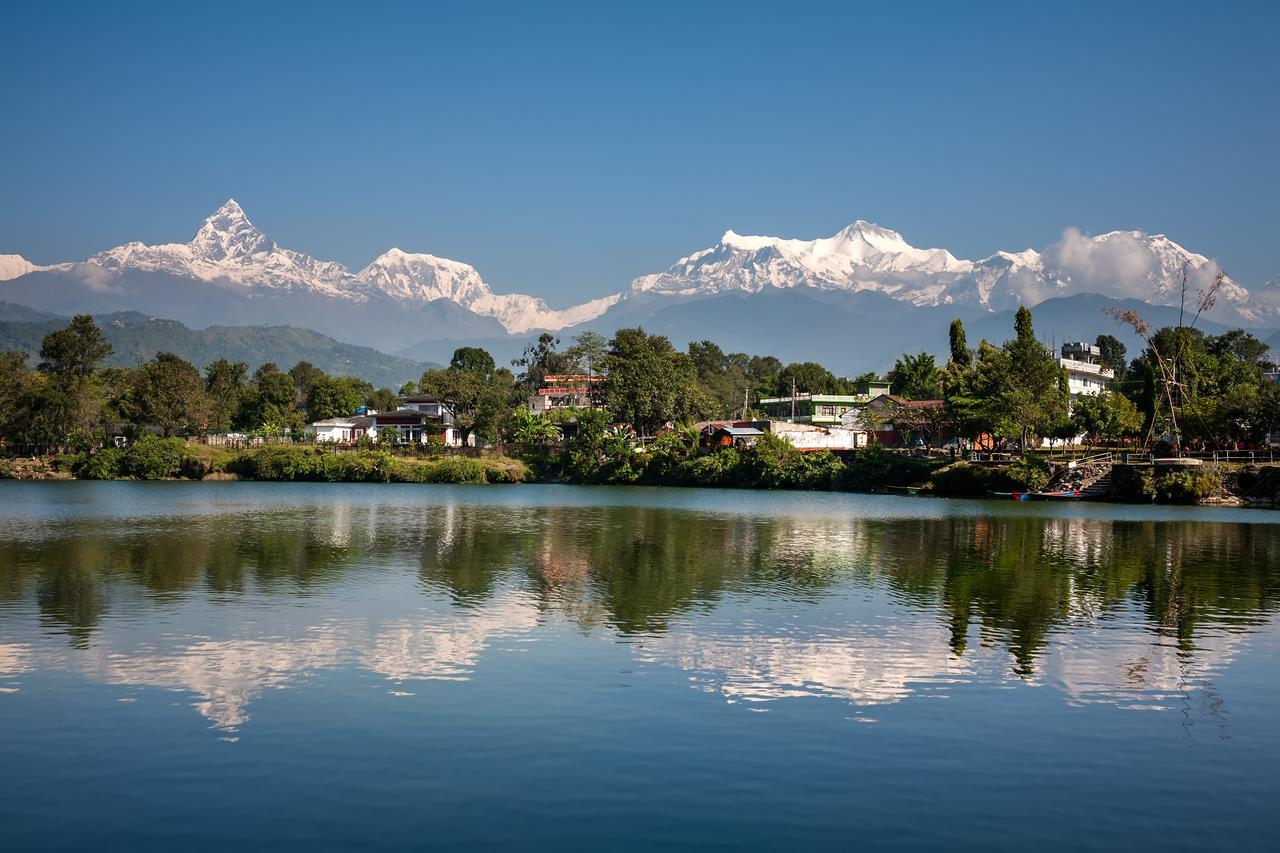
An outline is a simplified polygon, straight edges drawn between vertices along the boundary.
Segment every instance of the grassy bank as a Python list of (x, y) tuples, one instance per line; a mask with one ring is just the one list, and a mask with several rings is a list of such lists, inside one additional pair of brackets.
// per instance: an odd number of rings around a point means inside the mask
[(28, 479), (74, 478), (105, 480), (129, 478), (141, 480), (238, 478), (264, 481), (450, 483), (462, 484), (517, 483), (531, 480), (530, 468), (519, 460), (508, 458), (418, 457), (377, 450), (334, 451), (318, 447), (300, 446), (269, 446), (245, 450), (188, 444), (182, 439), (145, 438), (125, 449), (107, 448), (91, 453), (71, 453), (26, 460), (6, 460), (0, 463), (0, 477)]

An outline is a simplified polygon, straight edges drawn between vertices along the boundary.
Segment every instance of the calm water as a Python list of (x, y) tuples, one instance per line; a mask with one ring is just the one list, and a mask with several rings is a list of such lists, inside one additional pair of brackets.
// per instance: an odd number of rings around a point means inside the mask
[(0, 842), (6, 850), (64, 848), (166, 849), (491, 848), (582, 850), (935, 846), (1000, 848), (1262, 848), (1280, 837), (1276, 788), (1280, 754), (1280, 515), (1261, 512), (959, 502), (907, 498), (688, 490), (251, 484), (0, 483)]

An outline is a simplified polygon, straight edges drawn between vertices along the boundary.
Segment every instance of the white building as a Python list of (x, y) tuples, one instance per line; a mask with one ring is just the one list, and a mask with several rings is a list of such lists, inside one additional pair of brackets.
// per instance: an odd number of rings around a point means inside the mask
[(1083, 395), (1095, 396), (1101, 393), (1114, 378), (1114, 371), (1101, 365), (1101, 350), (1098, 346), (1083, 342), (1069, 342), (1062, 345), (1061, 356), (1058, 360), (1059, 366), (1067, 371), (1070, 393), (1073, 398)]
[(304, 429), (304, 434), (309, 438), (316, 441), (342, 443), (353, 442), (367, 434), (372, 438), (377, 436), (373, 418), (368, 416), (353, 416), (351, 417), (337, 417), (320, 420), (307, 425)]

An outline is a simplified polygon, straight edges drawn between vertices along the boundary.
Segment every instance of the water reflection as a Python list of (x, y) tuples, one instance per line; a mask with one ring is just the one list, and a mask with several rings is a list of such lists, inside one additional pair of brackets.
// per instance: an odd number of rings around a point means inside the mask
[(892, 704), (920, 692), (943, 697), (972, 684), (1018, 683), (1050, 687), (1074, 705), (1101, 702), (1134, 709), (1181, 708), (1194, 693), (1205, 715), (1223, 710), (1214, 680), (1276, 611), (1279, 525), (1262, 524), (979, 516), (895, 519), (716, 512), (715, 500), (751, 500), (751, 495), (710, 498), (701, 512), (652, 506), (483, 506), (451, 498), (438, 503), (345, 502), (321, 486), (310, 501), (280, 509), (246, 486), (243, 503), (201, 516), (61, 517), (9, 519), (0, 535), (0, 690), (20, 690), (23, 678), (48, 671), (70, 671), (104, 684), (186, 691), (212, 725), (230, 731), (246, 724), (254, 700), (268, 690), (297, 686), (321, 670), (354, 665), (394, 683), (471, 678), (495, 644), (574, 633), (624, 644), (637, 666), (673, 668), (729, 701), (757, 703), (798, 696), (832, 697), (858, 705)]

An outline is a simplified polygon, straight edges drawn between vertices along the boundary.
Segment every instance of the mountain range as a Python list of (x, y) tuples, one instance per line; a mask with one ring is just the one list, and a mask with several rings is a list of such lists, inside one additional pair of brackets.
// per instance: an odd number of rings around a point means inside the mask
[[(220, 358), (245, 362), (250, 371), (269, 361), (286, 370), (300, 361), (308, 361), (329, 374), (361, 377), (380, 387), (399, 388), (405, 381), (418, 379), (427, 368), (439, 366), (381, 353), (371, 348), (343, 343), (308, 329), (284, 326), (216, 326), (195, 330), (177, 322), (133, 312), (96, 315), (95, 319), (113, 348), (105, 364), (114, 367), (135, 367), (161, 351), (175, 353), (201, 368)], [(0, 351), (20, 351), (28, 353), (33, 365), (45, 334), (66, 326), (70, 318), (0, 301)]]
[[(662, 272), (639, 276), (623, 291), (557, 310), (533, 295), (494, 293), (475, 268), (459, 261), (392, 248), (358, 271), (281, 247), (254, 226), (237, 202), (229, 200), (201, 224), (190, 242), (153, 245), (129, 242), (78, 262), (39, 266), (17, 255), (0, 255), (0, 299), (48, 311), (104, 313), (137, 310), (198, 326), (270, 323), (313, 328), (336, 339), (417, 358), (442, 360), (462, 341), (485, 344), (501, 358), (514, 353), (534, 334), (544, 329), (567, 336), (588, 328), (606, 332), (628, 324), (668, 333), (678, 342), (698, 338), (745, 340), (735, 348), (793, 358), (851, 361), (849, 373), (904, 351), (945, 347), (945, 326), (955, 316), (983, 326), (1022, 304), (1036, 307), (1037, 329), (1046, 336), (1091, 338), (1099, 332), (1124, 332), (1100, 312), (1109, 301), (1128, 300), (1145, 309), (1176, 307), (1182, 299), (1185, 274), (1190, 302), (1221, 273), (1218, 263), (1163, 236), (1123, 230), (1089, 237), (1071, 229), (1044, 250), (1001, 251), (977, 261), (960, 258), (943, 248), (916, 248), (894, 231), (860, 219), (826, 239), (802, 240), (725, 233), (716, 245), (690, 254)], [(1219, 324), (1263, 329), (1280, 325), (1280, 276), (1253, 291), (1226, 277), (1208, 319)], [(1086, 319), (1078, 311), (1087, 302), (1098, 314)]]

